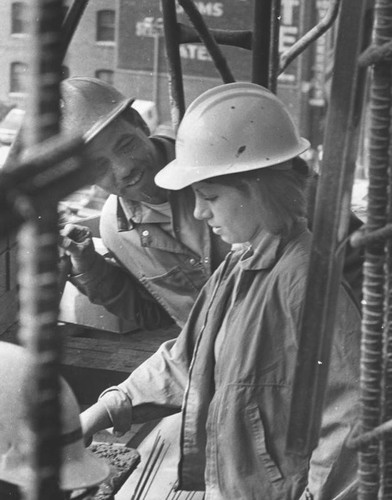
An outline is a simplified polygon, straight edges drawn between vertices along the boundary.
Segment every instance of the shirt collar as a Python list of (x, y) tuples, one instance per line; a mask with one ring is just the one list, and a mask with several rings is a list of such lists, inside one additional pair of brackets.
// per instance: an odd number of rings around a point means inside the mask
[(155, 223), (162, 224), (171, 222), (171, 208), (169, 202), (165, 202), (161, 204), (150, 204), (139, 202), (133, 202), (127, 201), (121, 198), (118, 198), (118, 202), (121, 206), (125, 217), (129, 223), (139, 224), (144, 223)]

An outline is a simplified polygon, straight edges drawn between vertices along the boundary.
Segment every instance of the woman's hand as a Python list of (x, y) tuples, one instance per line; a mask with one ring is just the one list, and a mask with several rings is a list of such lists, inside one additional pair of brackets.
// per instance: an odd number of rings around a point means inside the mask
[(84, 438), (85, 445), (88, 446), (91, 442), (94, 434), (99, 431), (112, 427), (112, 423), (107, 412), (106, 407), (99, 401), (88, 408), (80, 414), (80, 418), (82, 430)]

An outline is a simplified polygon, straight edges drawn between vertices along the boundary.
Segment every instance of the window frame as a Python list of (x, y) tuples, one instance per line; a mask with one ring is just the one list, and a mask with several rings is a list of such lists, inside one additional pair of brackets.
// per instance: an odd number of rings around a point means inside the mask
[[(27, 92), (27, 74), (28, 66), (25, 62), (19, 61), (14, 61), (10, 63), (9, 78), (10, 76), (9, 85), (9, 94), (18, 95), (25, 95)], [(17, 82), (18, 84), (16, 90), (14, 83)], [(16, 71), (16, 68), (21, 68), (21, 71)], [(22, 77), (19, 75), (25, 75)], [(19, 83), (22, 82), (22, 85)]]
[[(28, 7), (25, 1), (21, 1), (11, 2), (11, 25), (10, 30), (12, 36), (23, 37), (28, 35), (28, 22), (27, 17)], [(20, 25), (20, 30), (16, 29), (16, 25), (19, 23)], [(15, 14), (18, 10), (18, 15)]]
[[(110, 45), (115, 45), (116, 41), (116, 11), (113, 9), (101, 9), (96, 12), (96, 29), (95, 40), (97, 44)], [(107, 39), (101, 39), (102, 34), (102, 30), (108, 30), (110, 29), (113, 33), (113, 38)], [(103, 17), (109, 14), (112, 16), (113, 21), (109, 27), (107, 23), (102, 22)]]
[[(111, 85), (115, 84), (114, 83), (114, 70), (101, 68), (102, 69), (97, 69), (94, 74), (95, 76), (95, 78), (97, 78)], [(101, 78), (101, 76), (99, 76), (103, 74), (109, 75), (112, 77), (108, 79), (104, 78)]]

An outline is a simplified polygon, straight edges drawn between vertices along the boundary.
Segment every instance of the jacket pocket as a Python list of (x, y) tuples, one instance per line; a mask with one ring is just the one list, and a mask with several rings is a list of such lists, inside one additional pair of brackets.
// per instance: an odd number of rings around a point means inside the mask
[(201, 279), (200, 271), (196, 273), (199, 280), (200, 287), (195, 286), (195, 280), (192, 281), (188, 275), (182, 270), (180, 266), (176, 266), (169, 271), (161, 275), (148, 277), (144, 276), (139, 277), (140, 281), (143, 285), (155, 299), (169, 314), (179, 325), (183, 326), (189, 314), (201, 288), (205, 280)]
[(283, 475), (269, 453), (266, 446), (265, 431), (261, 417), (259, 408), (256, 406), (249, 406), (247, 409), (247, 414), (254, 440), (254, 444), (256, 452), (265, 469), (271, 483), (278, 483), (283, 479)]
[(159, 288), (169, 289), (170, 290), (178, 286), (182, 289), (192, 292), (198, 292), (203, 285), (206, 279), (205, 275), (198, 269), (187, 272), (183, 270), (180, 266), (176, 266), (165, 272), (163, 274), (151, 276), (141, 275), (140, 278), (141, 282), (147, 287), (151, 286)]

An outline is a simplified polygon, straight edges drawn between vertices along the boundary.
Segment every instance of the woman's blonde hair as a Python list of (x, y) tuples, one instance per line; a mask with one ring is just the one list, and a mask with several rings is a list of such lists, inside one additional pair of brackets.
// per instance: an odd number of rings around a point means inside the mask
[(220, 176), (205, 180), (205, 182), (222, 184), (231, 186), (243, 191), (252, 192), (260, 201), (260, 209), (267, 230), (274, 234), (288, 233), (294, 222), (299, 219), (307, 216), (307, 184), (310, 174), (310, 170), (302, 160), (296, 158), (276, 166)]

